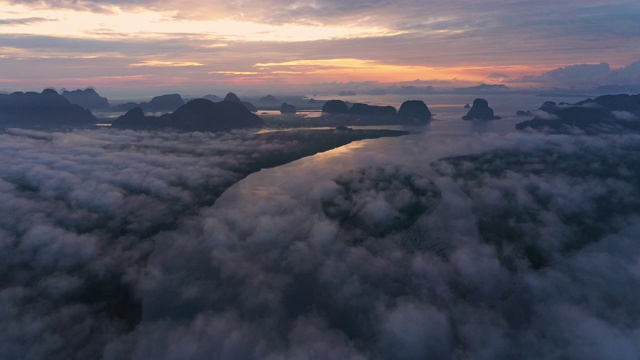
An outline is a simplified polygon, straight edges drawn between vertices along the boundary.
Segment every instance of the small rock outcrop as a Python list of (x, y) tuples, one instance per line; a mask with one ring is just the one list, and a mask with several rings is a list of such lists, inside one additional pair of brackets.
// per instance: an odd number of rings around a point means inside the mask
[(329, 100), (324, 104), (322, 108), (322, 112), (328, 114), (346, 114), (350, 111), (347, 105), (344, 101), (340, 100)]
[(87, 109), (96, 110), (105, 110), (109, 108), (109, 103), (107, 98), (99, 95), (95, 90), (91, 88), (84, 89), (86, 90), (63, 91), (61, 95), (67, 99), (72, 104), (76, 104), (81, 106)]
[(72, 104), (64, 97), (51, 89), (46, 89), (42, 93), (30, 92), (16, 92), (5, 95), (0, 95), (0, 123), (15, 126), (27, 125), (30, 126), (71, 126), (95, 124), (97, 120), (90, 110), (88, 110), (76, 104)]
[(470, 109), (471, 107), (468, 103), (464, 105), (464, 109)]
[(288, 104), (286, 103), (282, 103), (280, 109), (281, 114), (295, 114), (297, 111), (296, 107), (293, 105)]
[(399, 122), (404, 123), (425, 123), (431, 120), (432, 115), (427, 105), (423, 101), (417, 100), (410, 100), (403, 103), (398, 111), (397, 116)]
[(354, 103), (350, 109), (348, 113), (351, 115), (367, 116), (371, 116), (384, 117), (382, 116), (394, 117), (398, 114), (395, 108), (391, 106), (377, 106), (360, 103)]
[(490, 108), (487, 101), (484, 99), (475, 99), (471, 108), (467, 115), (462, 117), (463, 120), (489, 120), (500, 119), (500, 117), (495, 116), (493, 109)]

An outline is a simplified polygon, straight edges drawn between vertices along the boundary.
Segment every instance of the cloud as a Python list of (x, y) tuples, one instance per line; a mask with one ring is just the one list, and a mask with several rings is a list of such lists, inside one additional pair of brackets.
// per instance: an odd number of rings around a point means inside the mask
[[(142, 359), (208, 358), (243, 359), (331, 358), (350, 359), (483, 358), (545, 358), (557, 354), (576, 359), (614, 356), (633, 360), (639, 352), (640, 305), (637, 301), (640, 218), (638, 171), (640, 162), (639, 135), (633, 134), (610, 136), (574, 136), (515, 133), (442, 133), (430, 131), (400, 138), (365, 141), (241, 178), (255, 157), (294, 148), (297, 143), (240, 131), (214, 134), (131, 131), (104, 129), (60, 132), (10, 129), (0, 133), (0, 276), (5, 280), (0, 291), (0, 357)], [(327, 202), (336, 204), (364, 227), (358, 242), (352, 241), (358, 229), (326, 210)], [(383, 228), (392, 231), (364, 231), (372, 218)], [(534, 269), (532, 261), (543, 255), (551, 260)]]
[(44, 22), (53, 21), (57, 21), (53, 19), (52, 19), (37, 17), (31, 17), (29, 18), (18, 18), (4, 19), (0, 19), (0, 26), (5, 25), (27, 25)]
[[(291, 0), (252, 1), (230, 1), (214, 4), (197, 1), (60, 1), (15, 1), (6, 6), (20, 18), (58, 19), (56, 28), (37, 23), (16, 27), (5, 27), (1, 42), (15, 51), (3, 51), (1, 67), (8, 69), (6, 83), (20, 83), (27, 79), (37, 87), (51, 86), (66, 80), (86, 79), (84, 85), (103, 86), (92, 81), (91, 77), (146, 75), (159, 86), (192, 82), (200, 85), (235, 81), (234, 85), (252, 87), (257, 81), (274, 82), (283, 87), (308, 88), (310, 83), (333, 81), (373, 81), (396, 83), (420, 78), (444, 81), (455, 79), (467, 82), (506, 82), (563, 64), (575, 64), (585, 60), (624, 64), (637, 60), (635, 52), (637, 6), (631, 1), (602, 4), (596, 0), (542, 5), (512, 0), (508, 5), (494, 1), (478, 3), (467, 0), (453, 4), (440, 0), (427, 4), (416, 0), (348, 2), (330, 1), (305, 3)], [(278, 66), (267, 68), (252, 80), (219, 72), (256, 73), (255, 64), (285, 64), (293, 61), (307, 61), (310, 67), (299, 66), (293, 70)], [(324, 72), (312, 73), (313, 64), (331, 59), (352, 59), (365, 63), (358, 71), (349, 71), (352, 67), (319, 66)], [(191, 62), (204, 64), (201, 69), (158, 66), (130, 68), (129, 63), (139, 64), (149, 59), (169, 63)], [(551, 79), (533, 77), (528, 80), (554, 87), (559, 74), (550, 74)], [(415, 49), (430, 49), (423, 54)], [(571, 81), (583, 81), (576, 75)], [(631, 79), (621, 75), (615, 79)]]
[(640, 81), (640, 61), (636, 61), (636, 62), (615, 70), (611, 72), (608, 77), (606, 83), (612, 84), (625, 85), (637, 85)]
[[(436, 186), (428, 180), (401, 168), (367, 168), (355, 172), (344, 174), (336, 180), (335, 188), (328, 192), (322, 199), (322, 204), (324, 212), (329, 218), (337, 220), (344, 229), (351, 229), (355, 232), (350, 235), (351, 241), (358, 242), (362, 236), (382, 236), (395, 231), (407, 228), (424, 213), (434, 209), (440, 197), (440, 193)], [(376, 196), (371, 196), (372, 192), (376, 192)]]
[(544, 120), (556, 120), (560, 118), (556, 115), (552, 113), (547, 112), (542, 110), (536, 110), (531, 113), (536, 117), (536, 118)]
[(158, 1), (156, 0), (112, 0), (106, 1), (84, 0), (47, 0), (43, 1), (35, 0), (10, 0), (9, 4), (17, 4), (24, 5), (36, 9), (70, 9), (78, 11), (111, 12), (117, 7), (121, 7), (125, 8), (130, 7), (147, 6), (151, 6)]
[[(13, 3), (38, 7), (43, 4), (52, 9), (65, 8), (104, 9), (112, 6), (124, 8), (124, 13), (136, 15), (130, 7), (138, 7), (138, 11), (157, 12), (153, 24), (159, 20), (167, 29), (171, 16), (181, 19), (180, 33), (195, 33), (187, 29), (197, 26), (200, 32), (223, 34), (259, 27), (272, 31), (283, 25), (308, 26), (304, 31), (308, 38), (333, 40), (340, 37), (340, 32), (327, 32), (329, 28), (339, 27), (355, 38), (376, 36), (382, 38), (400, 34), (408, 35), (407, 39), (381, 42), (376, 49), (385, 48), (397, 55), (393, 48), (406, 45), (412, 50), (422, 47), (439, 51), (418, 56), (412, 51), (413, 58), (412, 65), (423, 64), (444, 51), (448, 58), (473, 57), (473, 65), (478, 65), (486, 57), (490, 57), (494, 63), (551, 65), (561, 63), (576, 63), (586, 58), (580, 54), (601, 55), (592, 49), (606, 50), (611, 62), (620, 63), (630, 62), (631, 51), (624, 47), (630, 44), (637, 34), (633, 25), (638, 10), (633, 1), (625, 1), (602, 5), (598, 0), (550, 4), (543, 7), (536, 3), (513, 1), (507, 5), (497, 1), (479, 3), (467, 0), (454, 4), (440, 0), (428, 4), (415, 0), (391, 1), (387, 0), (342, 2), (336, 0), (307, 3), (288, 0), (252, 1), (229, 1), (217, 4), (199, 1), (130, 1), (14, 1)], [(200, 25), (211, 28), (216, 21), (229, 21), (226, 31), (217, 27), (215, 31), (205, 31)], [(604, 31), (602, 27), (614, 29), (629, 29), (627, 33)], [(285, 30), (280, 36), (269, 40), (277, 42), (288, 37)], [(543, 51), (555, 54), (552, 58), (535, 56)], [(316, 33), (322, 30), (330, 36), (317, 37)], [(146, 30), (144, 36), (156, 32), (155, 28)], [(509, 57), (509, 62), (500, 62), (503, 57)], [(613, 50), (612, 39), (617, 41)], [(253, 38), (263, 38), (254, 33)], [(232, 29), (234, 20), (237, 29)], [(276, 28), (263, 27), (267, 24)], [(112, 30), (119, 31), (116, 25)], [(567, 48), (567, 42), (573, 45)]]
[(165, 61), (151, 60), (147, 60), (139, 63), (135, 63), (130, 65), (132, 67), (194, 67), (203, 66), (204, 64), (196, 62), (191, 62), (187, 61), (181, 62)]
[(452, 354), (451, 347), (452, 339), (451, 326), (446, 314), (434, 307), (422, 304), (402, 304), (388, 313), (383, 322), (384, 341), (383, 345), (384, 351), (389, 358), (413, 359), (436, 358), (449, 358)]
[(633, 121), (638, 119), (636, 115), (632, 113), (625, 111), (612, 111), (613, 116), (618, 119), (621, 120), (629, 121)]
[(540, 82), (552, 84), (569, 86), (572, 85), (592, 85), (601, 83), (604, 80), (610, 75), (611, 71), (608, 63), (601, 63), (599, 64), (578, 64), (556, 69), (546, 72), (539, 76), (532, 76), (524, 77), (522, 81), (529, 82)]
[[(628, 217), (616, 213), (600, 218), (598, 207), (609, 203), (632, 204), (638, 190), (634, 174), (617, 171), (636, 162), (639, 152), (592, 171), (602, 176), (585, 177), (585, 167), (619, 158), (638, 138), (549, 136), (519, 135), (474, 137), (467, 141), (502, 150), (479, 156), (484, 161), (463, 163), (464, 182), (457, 180), (471, 197), (462, 194), (450, 175), (433, 180), (443, 193), (440, 206), (397, 233), (367, 236), (355, 245), (349, 226), (325, 214), (321, 202), (340, 193), (340, 184), (347, 178), (362, 186), (357, 195), (372, 204), (388, 191), (401, 195), (403, 187), (374, 185), (373, 179), (396, 179), (397, 167), (390, 165), (344, 172), (318, 167), (323, 159), (286, 167), (250, 181), (254, 186), (268, 189), (266, 197), (255, 198), (253, 186), (226, 193), (224, 201), (201, 213), (195, 224), (156, 237), (157, 248), (151, 258), (151, 274), (143, 296), (150, 311), (142, 326), (126, 339), (135, 339), (136, 346), (157, 343), (142, 328), (155, 329), (162, 342), (177, 347), (177, 337), (194, 345), (193, 350), (207, 349), (200, 332), (181, 336), (183, 327), (215, 328), (222, 318), (228, 319), (225, 335), (211, 335), (211, 344), (242, 343), (251, 358), (273, 358), (325, 356), (343, 358), (445, 358), (463, 354), (469, 357), (544, 357), (558, 352), (577, 359), (588, 354), (603, 354), (615, 347), (623, 359), (637, 355), (636, 334), (627, 331), (628, 324), (640, 321), (629, 287), (615, 285), (621, 282), (633, 284), (640, 280), (633, 268), (638, 254), (631, 240), (637, 236), (637, 203)], [(512, 251), (517, 271), (504, 262), (504, 252), (475, 224), (501, 208), (519, 219), (492, 228), (511, 227), (540, 242), (554, 257), (554, 262), (534, 272), (527, 263), (527, 256)], [(566, 254), (559, 239), (579, 229), (564, 215), (573, 214), (609, 234), (587, 247)], [(421, 145), (418, 136), (407, 144), (384, 147), (386, 156), (372, 163), (390, 162), (404, 155), (408, 173), (426, 171), (424, 163), (411, 163), (425, 154), (418, 150), (412, 155), (407, 149)], [(366, 152), (379, 153), (380, 148), (373, 144), (351, 159), (357, 167), (373, 161)], [(606, 299), (620, 295), (621, 307), (608, 307)], [(508, 167), (511, 152), (525, 165)], [(558, 155), (546, 168), (549, 150)], [(599, 283), (621, 276), (602, 290)], [(550, 206), (533, 195), (552, 198)], [(529, 213), (534, 219), (539, 231), (528, 222)], [(276, 182), (291, 190), (279, 192)], [(618, 260), (618, 252), (632, 250)], [(618, 264), (614, 270), (608, 268), (610, 261)], [(216, 344), (212, 352), (227, 348)], [(589, 351), (584, 350), (583, 343), (592, 344)], [(442, 146), (437, 139), (430, 147)], [(586, 150), (590, 161), (581, 158)], [(558, 326), (558, 317), (566, 319)], [(494, 169), (504, 169), (505, 176)]]
[(491, 81), (503, 83), (504, 82), (511, 82), (512, 80), (511, 76), (501, 73), (490, 73), (487, 77), (487, 79)]
[[(126, 131), (74, 131), (66, 133), (11, 129), (3, 132), (0, 152), (5, 165), (0, 172), (0, 209), (4, 215), (0, 220), (1, 276), (7, 281), (0, 293), (4, 305), (0, 320), (7, 331), (0, 335), (2, 356), (32, 356), (36, 358), (51, 357), (53, 353), (97, 358), (114, 334), (123, 334), (138, 323), (141, 309), (136, 293), (149, 256), (154, 250), (153, 234), (175, 228), (187, 217), (213, 202), (222, 191), (245, 175), (252, 158), (261, 153), (275, 154), (296, 144), (270, 136), (257, 138), (251, 133), (242, 131), (222, 134), (194, 133), (181, 134)], [(85, 342), (76, 339), (75, 331), (89, 335)], [(71, 331), (61, 333), (56, 331), (61, 327)], [(31, 300), (35, 295), (38, 299), (35, 305)]]
[[(619, 169), (633, 168), (638, 160), (634, 155), (622, 156), (615, 162), (609, 163), (612, 150), (606, 155), (597, 154), (593, 148), (584, 148), (580, 154), (568, 154), (554, 150), (552, 158), (546, 157), (552, 149), (526, 153), (505, 151), (451, 159), (449, 163), (458, 169), (454, 177), (458, 179), (471, 197), (477, 201), (475, 206), (479, 219), (479, 226), (488, 242), (498, 243), (505, 263), (519, 257), (518, 252), (528, 253), (530, 266), (543, 266), (554, 259), (557, 254), (578, 249), (596, 240), (604, 234), (613, 232), (616, 227), (633, 221), (611, 209), (636, 208), (636, 203), (622, 200), (632, 195), (637, 190), (625, 171), (616, 179), (608, 178), (619, 173)], [(518, 269), (528, 264), (508, 264)], [(568, 177), (566, 172), (569, 168), (574, 178)], [(622, 201), (620, 207), (613, 204)], [(593, 167), (584, 164), (599, 164)], [(607, 213), (596, 218), (592, 217)]]
[[(551, 70), (539, 75), (535, 75), (525, 76), (517, 80), (517, 82), (527, 82), (540, 83), (546, 86), (575, 87), (586, 89), (600, 88), (605, 92), (619, 92), (621, 91), (634, 92), (640, 78), (640, 62), (638, 61), (617, 69), (611, 69), (608, 63), (592, 64), (577, 64)], [(615, 90), (624, 86), (629, 87), (629, 90)]]
[[(615, 23), (631, 19), (637, 10), (633, 1), (626, 0), (612, 4), (603, 4), (596, 0), (551, 4), (547, 7), (541, 7), (537, 4), (513, 1), (508, 4), (493, 0), (480, 4), (467, 0), (454, 4), (441, 0), (431, 2), (426, 7), (424, 2), (413, 0), (392, 1), (386, 0), (341, 2), (337, 0), (306, 3), (291, 0), (249, 1), (228, 1), (217, 5), (195, 0), (184, 2), (148, 0), (117, 0), (101, 1), (83, 0), (79, 1), (65, 0), (37, 1), (29, 0), (12, 0), (12, 4), (23, 4), (35, 7), (66, 8), (85, 10), (105, 11), (112, 7), (139, 7), (177, 11), (184, 16), (205, 18), (218, 17), (233, 17), (273, 23), (326, 23), (347, 21), (353, 23), (366, 21), (373, 25), (384, 21), (396, 23), (398, 27), (417, 29), (424, 29), (433, 26), (440, 29), (442, 25), (455, 24), (457, 29), (497, 25), (514, 22), (514, 18), (496, 15), (543, 15), (544, 22), (536, 21), (537, 16), (521, 17), (517, 20), (537, 25), (536, 28), (552, 25), (557, 26), (563, 23), (583, 28), (596, 25), (588, 20), (605, 18)], [(567, 16), (563, 11), (573, 9), (571, 16)], [(466, 13), (460, 13), (460, 8), (464, 9)]]

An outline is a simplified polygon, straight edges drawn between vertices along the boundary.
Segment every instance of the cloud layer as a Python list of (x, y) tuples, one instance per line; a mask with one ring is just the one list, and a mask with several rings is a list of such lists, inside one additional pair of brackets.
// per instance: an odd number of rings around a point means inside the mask
[(140, 279), (145, 276), (147, 260), (156, 246), (154, 236), (160, 232), (175, 229), (188, 218), (212, 203), (229, 186), (262, 166), (272, 166), (306, 155), (306, 146), (313, 146), (311, 153), (336, 145), (334, 140), (318, 146), (293, 132), (257, 135), (243, 131), (220, 134), (200, 133), (165, 133), (122, 131), (84, 131), (56, 132), (10, 129), (1, 134), (0, 152), (5, 165), (0, 172), (0, 209), (3, 215), (0, 221), (0, 246), (3, 312), (0, 320), (8, 331), (0, 335), (0, 354), (4, 357), (63, 358), (82, 357), (97, 358), (113, 337), (134, 328), (145, 310), (139, 300)]
[[(640, 351), (640, 309), (634, 295), (639, 283), (637, 238), (640, 233), (636, 165), (640, 155), (637, 135), (591, 137), (527, 134), (451, 136), (420, 134), (409, 137), (370, 141), (257, 174), (246, 182), (250, 188), (232, 187), (212, 208), (201, 204), (221, 186), (237, 180), (239, 167), (258, 153), (288, 148), (291, 144), (252, 137), (243, 132), (220, 134), (88, 130), (68, 132), (9, 130), (0, 135), (3, 166), (0, 170), (0, 276), (5, 284), (0, 291), (1, 357), (38, 358), (175, 359), (179, 358), (276, 359), (333, 358), (358, 359), (490, 358), (494, 359), (560, 357), (572, 359), (606, 358), (635, 359)], [(327, 199), (354, 204), (356, 223), (394, 224), (393, 231), (362, 232), (354, 243), (354, 227), (326, 211)], [(502, 212), (495, 227), (521, 234), (509, 247), (491, 239), (482, 223)], [(537, 268), (520, 249), (534, 242), (552, 260)], [(461, 150), (484, 154), (440, 161), (435, 174), (426, 158)], [(403, 212), (404, 205), (417, 202), (416, 212)]]
[(640, 82), (640, 62), (634, 62), (618, 69), (612, 70), (608, 63), (592, 64), (578, 64), (552, 70), (544, 73), (538, 76), (525, 76), (519, 81), (537, 83), (555, 86), (590, 88), (609, 86), (639, 86)]

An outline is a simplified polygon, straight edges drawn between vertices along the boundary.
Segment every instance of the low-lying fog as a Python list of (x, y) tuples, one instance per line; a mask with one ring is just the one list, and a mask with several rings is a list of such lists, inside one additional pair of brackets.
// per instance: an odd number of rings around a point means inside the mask
[[(362, 141), (244, 177), (241, 165), (259, 153), (285, 149), (289, 144), (262, 141), (243, 131), (222, 134), (141, 132), (106, 129), (48, 132), (11, 129), (0, 135), (0, 307), (0, 358), (210, 359), (527, 359), (550, 358), (585, 359), (637, 359), (640, 349), (640, 246), (640, 135), (579, 136), (545, 135), (513, 131), (514, 118), (487, 123), (436, 121), (413, 135)], [(209, 207), (202, 198), (214, 197), (239, 179)]]

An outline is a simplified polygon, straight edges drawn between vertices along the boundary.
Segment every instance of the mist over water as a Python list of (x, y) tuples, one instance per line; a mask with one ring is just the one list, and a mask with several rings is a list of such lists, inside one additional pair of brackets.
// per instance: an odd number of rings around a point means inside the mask
[[(614, 229), (595, 243), (567, 255), (558, 250), (553, 264), (537, 270), (528, 265), (514, 272), (502, 259), (497, 247), (486, 242), (478, 228), (479, 213), (474, 202), (451, 177), (435, 174), (429, 162), (445, 156), (509, 149), (528, 154), (551, 148), (569, 155), (590, 148), (607, 148), (612, 152), (635, 145), (634, 159), (638, 161), (638, 136), (603, 138), (544, 136), (524, 134), (496, 134), (438, 135), (427, 132), (396, 139), (365, 141), (251, 175), (228, 190), (202, 217), (194, 228), (165, 238), (166, 253), (154, 253), (159, 271), (172, 278), (178, 268), (162, 260), (179, 251), (185, 259), (201, 258), (207, 265), (168, 283), (161, 281), (157, 291), (146, 294), (155, 301), (174, 303), (180, 308), (180, 301), (167, 299), (162, 293), (173, 284), (184, 294), (193, 278), (213, 284), (220, 282), (219, 273), (242, 278), (238, 298), (223, 306), (233, 314), (234, 325), (244, 341), (239, 348), (260, 352), (261, 341), (276, 334), (284, 342), (256, 357), (291, 358), (325, 357), (340, 358), (540, 358), (556, 353), (568, 358), (599, 358), (615, 352), (617, 357), (631, 359), (638, 355), (640, 309), (632, 296), (640, 281), (636, 270), (640, 255), (634, 244), (638, 231), (637, 203), (631, 216), (600, 220)], [(335, 179), (356, 169), (384, 169), (392, 174), (396, 166), (434, 181), (442, 195), (434, 211), (425, 214), (405, 230), (353, 244), (353, 233), (323, 214), (322, 200), (335, 191)], [(555, 196), (567, 202), (588, 201), (583, 194), (606, 187), (622, 196), (638, 196), (636, 184), (631, 195), (627, 186), (605, 179), (585, 182), (584, 189), (573, 193), (559, 187)], [(472, 190), (486, 197), (519, 192), (529, 186), (521, 180), (488, 176), (492, 184)], [(542, 187), (579, 180), (568, 174), (547, 174), (532, 179), (523, 168), (512, 170)], [(543, 244), (567, 233), (567, 227), (558, 220), (547, 222), (538, 241)], [(208, 318), (198, 318), (198, 328), (182, 329), (195, 339), (203, 336), (202, 322), (213, 324), (228, 321), (206, 311)], [(502, 205), (515, 212), (532, 207), (534, 199), (509, 202), (506, 195)], [(561, 216), (566, 208), (537, 209), (542, 217)], [(190, 237), (196, 248), (184, 254), (177, 240)], [(382, 191), (370, 188), (365, 193), (373, 204)], [(220, 289), (208, 288), (201, 297), (218, 296)], [(395, 221), (390, 213), (383, 211), (377, 221)], [(165, 329), (162, 338), (175, 336), (172, 330)], [(176, 352), (185, 351), (180, 345), (174, 344)]]
[[(458, 108), (435, 107), (436, 119), (424, 127), (400, 127), (416, 133), (407, 136), (360, 141), (241, 178), (237, 168), (257, 153), (285, 149), (289, 144), (250, 140), (245, 131), (226, 134), (137, 132), (106, 129), (59, 132), (9, 130), (1, 135), (1, 194), (0, 253), (3, 259), (0, 322), (0, 355), (13, 358), (198, 359), (511, 359), (516, 358), (637, 359), (640, 349), (640, 303), (636, 297), (640, 284), (640, 203), (640, 139), (639, 135), (571, 136), (515, 132), (515, 115), (489, 122), (461, 121)], [(234, 182), (211, 206), (199, 205), (201, 196)], [(497, 100), (488, 98), (497, 115), (505, 115)], [(511, 107), (538, 108), (524, 100)], [(94, 288), (110, 290), (85, 294)]]

